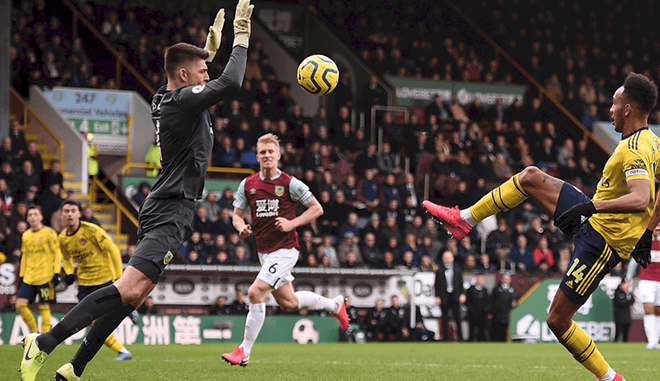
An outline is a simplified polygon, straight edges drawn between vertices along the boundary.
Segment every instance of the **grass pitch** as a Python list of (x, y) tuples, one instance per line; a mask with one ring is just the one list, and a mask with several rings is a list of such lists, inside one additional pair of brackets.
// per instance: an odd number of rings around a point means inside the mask
[[(252, 351), (250, 363), (246, 368), (228, 365), (220, 357), (221, 353), (231, 351), (235, 344), (219, 344), (151, 346), (133, 345), (129, 347), (134, 360), (118, 362), (113, 361), (114, 353), (104, 347), (85, 371), (82, 380), (106, 381), (129, 380), (149, 381), (154, 380), (269, 380), (455, 380), (522, 380), (526, 381), (557, 380), (596, 380), (593, 376), (575, 361), (560, 344), (430, 343), (378, 343), (352, 344), (344, 343), (308, 345), (288, 344), (257, 344)], [(660, 351), (645, 351), (643, 343), (622, 344), (600, 343), (598, 347), (612, 367), (631, 381), (660, 380)], [(2, 345), (0, 349), (0, 380), (21, 380), (17, 371), (22, 352), (21, 347)], [(36, 380), (52, 380), (56, 369), (66, 362), (74, 355), (77, 345), (69, 346), (63, 345), (53, 351)]]

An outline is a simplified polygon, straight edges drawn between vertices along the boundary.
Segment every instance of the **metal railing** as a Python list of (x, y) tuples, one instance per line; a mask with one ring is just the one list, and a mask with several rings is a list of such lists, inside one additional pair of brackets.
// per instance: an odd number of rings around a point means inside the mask
[(137, 228), (138, 226), (138, 221), (135, 217), (99, 179), (95, 176), (90, 181), (90, 189), (89, 196), (90, 204), (97, 204), (97, 192), (100, 191), (111, 200), (115, 207), (115, 214), (116, 212), (115, 220), (116, 236), (119, 237), (122, 233), (121, 229), (122, 225), (122, 214), (126, 216), (131, 223)]
[[(12, 86), (10, 89), (10, 113), (19, 112), (22, 120), (22, 125), (27, 127), (29, 133), (31, 128), (43, 129), (48, 136), (54, 140), (55, 144), (55, 150), (54, 155), (60, 162), (61, 171), (64, 172), (65, 166), (65, 162), (64, 145), (61, 140), (48, 125)], [(44, 152), (47, 153), (54, 153), (52, 152)]]

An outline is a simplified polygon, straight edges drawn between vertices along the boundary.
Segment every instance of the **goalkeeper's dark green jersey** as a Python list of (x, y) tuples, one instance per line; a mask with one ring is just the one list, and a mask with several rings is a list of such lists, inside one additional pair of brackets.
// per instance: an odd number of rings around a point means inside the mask
[(175, 198), (196, 200), (202, 197), (207, 168), (214, 143), (214, 135), (211, 115), (207, 109), (223, 100), (236, 96), (242, 84), (246, 67), (247, 49), (241, 46), (234, 46), (222, 76), (203, 85), (197, 86), (180, 87), (170, 91), (163, 85), (154, 96), (152, 102), (152, 118), (156, 131), (156, 143), (160, 150), (160, 160), (162, 168), (159, 178), (149, 193), (148, 198), (164, 199)]

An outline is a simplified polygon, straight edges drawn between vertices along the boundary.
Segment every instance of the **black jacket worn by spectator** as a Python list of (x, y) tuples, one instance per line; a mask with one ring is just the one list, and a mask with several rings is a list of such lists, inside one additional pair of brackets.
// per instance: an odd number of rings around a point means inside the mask
[(247, 55), (247, 48), (240, 46), (234, 46), (224, 71), (220, 77), (205, 84), (197, 86), (179, 87), (170, 91), (163, 85), (154, 96), (152, 102), (152, 118), (157, 136), (157, 144), (160, 149), (162, 169), (159, 177), (150, 192), (148, 198), (161, 199), (175, 198), (195, 200), (201, 199), (208, 165), (214, 142), (214, 137), (211, 114), (207, 109), (223, 100), (237, 95), (244, 77)]
[[(449, 315), (450, 310), (456, 327), (455, 326), (458, 341), (463, 341), (460, 313), (460, 306), (459, 299), (460, 295), (464, 293), (463, 279), (461, 267), (454, 264), (452, 268), (441, 265), (436, 273), (435, 284), (435, 296), (441, 299), (440, 305), (442, 313), (443, 337), (443, 341), (449, 341), (449, 331), (448, 329)], [(452, 272), (451, 287), (451, 292), (448, 291), (448, 282), (447, 278)]]
[(615, 290), (613, 305), (614, 318), (614, 322), (618, 324), (631, 324), (631, 306), (634, 304), (635, 300), (634, 296), (632, 292), (628, 293), (624, 292), (620, 286)]
[(245, 303), (241, 303), (237, 301), (235, 301), (230, 305), (231, 309), (231, 314), (234, 315), (247, 315), (248, 311), (248, 307)]
[(490, 306), (490, 296), (487, 289), (483, 286), (472, 285), (466, 292), (466, 304), (468, 311), (468, 319), (470, 324), (469, 341), (486, 341), (485, 328), (486, 319)]
[(381, 333), (385, 334), (388, 324), (388, 311), (384, 308), (379, 311), (374, 308), (374, 309), (369, 310), (364, 320), (364, 326), (368, 333), (368, 339), (374, 341), (378, 341), (378, 334)]
[[(395, 334), (397, 340), (401, 340), (402, 329), (407, 326), (406, 325), (403, 319), (404, 319), (405, 311), (402, 306), (396, 307), (392, 306), (387, 309), (388, 312), (387, 317), (388, 329), (388, 333), (392, 333)], [(387, 340), (387, 336), (385, 339)]]

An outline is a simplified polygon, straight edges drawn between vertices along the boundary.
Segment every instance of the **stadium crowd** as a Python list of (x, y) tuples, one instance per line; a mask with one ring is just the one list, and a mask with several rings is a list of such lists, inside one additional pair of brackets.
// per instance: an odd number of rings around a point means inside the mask
[[(282, 143), (281, 169), (304, 180), (326, 211), (316, 222), (299, 229), (300, 249), (299, 267), (405, 269), (436, 272), (442, 267), (442, 253), (449, 250), (462, 270), (478, 274), (510, 271), (551, 275), (564, 273), (572, 255), (572, 243), (533, 200), (499, 216), (496, 229), (484, 233), (476, 229), (459, 242), (451, 238), (421, 210), (423, 174), (431, 174), (430, 197), (461, 208), (471, 205), (495, 186), (526, 166), (535, 165), (593, 194), (603, 163), (592, 162), (588, 140), (575, 140), (557, 132), (556, 121), (547, 111), (547, 101), (531, 90), (526, 103), (518, 101), (509, 106), (484, 107), (478, 100), (463, 106), (455, 98), (449, 105), (437, 97), (421, 110), (413, 110), (409, 123), (388, 112), (377, 121), (385, 136), (381, 153), (369, 138), (371, 132), (353, 125), (349, 114), (355, 109), (366, 111), (385, 99), (375, 77), (357, 96), (338, 88), (336, 109), (321, 107), (315, 115), (307, 115), (289, 94), (290, 84), (277, 77), (258, 41), (252, 44), (243, 88), (235, 100), (212, 107), (216, 140), (212, 162), (213, 166), (257, 168), (255, 141), (262, 133), (274, 132)], [(621, 35), (609, 31), (618, 5), (597, 18), (583, 5), (564, 2), (470, 1), (460, 5), (540, 83), (589, 129), (594, 121), (608, 120), (612, 93), (630, 71), (642, 72), (660, 84), (659, 43), (649, 31), (635, 50), (649, 52), (641, 57), (633, 56), (633, 49), (620, 50), (639, 25), (625, 25)], [(335, 30), (378, 75), (506, 84), (527, 83), (516, 70), (465, 36), (458, 23), (445, 15), (452, 13), (448, 6), (424, 1), (407, 2), (402, 17), (394, 21), (387, 12), (364, 1), (318, 1), (318, 8)], [(12, 85), (27, 97), (27, 85), (117, 88), (113, 73), (97, 56), (97, 47), (83, 31), (74, 39), (69, 25), (63, 25), (61, 9), (44, 0), (14, 1), (11, 44)], [(204, 46), (210, 12), (206, 3), (183, 11), (170, 1), (160, 10), (89, 1), (80, 4), (82, 13), (156, 89), (164, 82), (162, 55), (166, 46), (183, 40)], [(34, 142), (24, 142), (18, 122), (12, 121), (10, 136), (2, 139), (0, 183), (0, 234), (7, 261), (20, 261), (20, 235), (26, 228), (25, 205), (37, 201), (45, 210), (54, 212), (64, 196), (58, 162), (54, 161), (45, 172)], [(231, 222), (233, 192), (229, 187), (220, 193), (209, 192), (197, 207), (193, 237), (178, 250), (188, 264), (253, 265), (257, 260), (253, 241), (240, 239)], [(401, 338), (407, 335), (428, 335), (424, 327), (406, 327), (397, 303), (391, 299), (388, 313), (382, 302), (367, 317), (352, 317), (369, 338)], [(229, 42), (210, 68), (212, 75), (222, 69), (217, 62), (227, 62)], [(216, 312), (232, 312), (241, 306), (227, 307), (219, 297)], [(140, 206), (148, 185), (132, 199)], [(500, 11), (506, 3), (517, 9), (506, 16)], [(573, 16), (570, 20), (556, 17), (570, 7)], [(660, 124), (660, 110), (653, 112), (651, 123)], [(130, 244), (123, 258), (126, 263), (135, 247)], [(652, 18), (656, 9), (652, 6), (641, 15)], [(350, 73), (342, 70), (342, 82), (350, 80)], [(406, 29), (406, 36), (394, 33)]]

